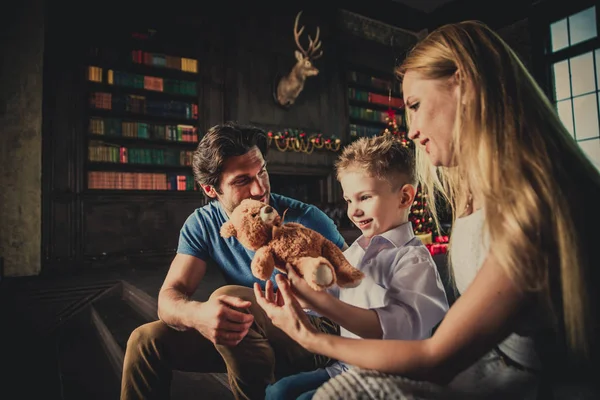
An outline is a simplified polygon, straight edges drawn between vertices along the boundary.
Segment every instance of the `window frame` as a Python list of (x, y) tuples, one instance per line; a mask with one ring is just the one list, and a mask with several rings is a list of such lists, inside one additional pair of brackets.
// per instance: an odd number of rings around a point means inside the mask
[[(537, 44), (534, 57), (533, 70), (534, 75), (543, 88), (551, 103), (556, 107), (557, 102), (553, 77), (553, 65), (561, 61), (565, 61), (590, 52), (600, 51), (600, 6), (593, 0), (572, 0), (568, 2), (560, 3), (551, 1), (539, 2), (533, 13), (532, 24), (537, 35), (534, 39)], [(553, 52), (552, 49), (551, 24), (594, 6), (596, 14), (596, 37)], [(600, 76), (595, 76), (596, 82), (596, 89), (592, 92), (596, 94), (596, 108), (600, 134), (600, 84)], [(571, 103), (573, 131), (573, 137), (577, 144), (590, 140), (600, 140), (597, 136), (577, 140), (577, 129), (575, 125), (574, 107)], [(572, 80), (568, 80), (571, 89), (570, 98), (572, 100), (582, 95), (573, 96), (572, 89)], [(600, 165), (600, 159), (594, 159), (594, 163)], [(596, 64), (600, 64), (600, 58), (596, 56)], [(593, 73), (598, 74), (596, 67)]]

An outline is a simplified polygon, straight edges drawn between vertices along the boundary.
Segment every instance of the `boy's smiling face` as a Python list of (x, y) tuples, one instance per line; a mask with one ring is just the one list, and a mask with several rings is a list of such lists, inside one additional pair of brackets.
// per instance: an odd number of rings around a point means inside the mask
[[(376, 235), (383, 233), (408, 221), (408, 211), (414, 196), (414, 190), (411, 185), (405, 185), (400, 188), (393, 188), (387, 180), (376, 178), (362, 171), (353, 169), (345, 172), (339, 178), (347, 205), (347, 214), (349, 218), (362, 232), (365, 237), (369, 239)], [(412, 196), (408, 192), (412, 192)]]

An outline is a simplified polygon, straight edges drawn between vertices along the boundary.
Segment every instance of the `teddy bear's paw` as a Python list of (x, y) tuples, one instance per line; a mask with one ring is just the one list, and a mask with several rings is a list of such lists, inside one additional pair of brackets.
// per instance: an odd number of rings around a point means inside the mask
[(314, 282), (318, 285), (324, 287), (328, 287), (332, 284), (334, 279), (333, 274), (331, 267), (327, 264), (320, 264), (314, 271)]

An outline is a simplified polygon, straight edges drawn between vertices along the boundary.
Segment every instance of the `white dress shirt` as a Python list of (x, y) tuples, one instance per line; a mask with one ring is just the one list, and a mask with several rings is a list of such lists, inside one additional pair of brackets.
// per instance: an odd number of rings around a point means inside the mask
[[(349, 262), (364, 273), (365, 277), (359, 286), (352, 288), (336, 288), (329, 291), (343, 302), (366, 309), (373, 309), (379, 317), (384, 339), (418, 340), (430, 337), (432, 328), (441, 321), (448, 309), (446, 294), (435, 264), (428, 250), (414, 234), (411, 222), (407, 222), (382, 234), (374, 236), (369, 243), (362, 235), (343, 253)], [(350, 366), (341, 362), (337, 362), (326, 368), (331, 377), (347, 370)], [(342, 327), (340, 336), (351, 338), (360, 338)]]

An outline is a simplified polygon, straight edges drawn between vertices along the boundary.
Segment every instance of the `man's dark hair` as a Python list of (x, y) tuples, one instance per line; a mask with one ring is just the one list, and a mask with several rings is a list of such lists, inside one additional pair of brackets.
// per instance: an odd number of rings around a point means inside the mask
[(259, 128), (252, 126), (238, 124), (234, 122), (226, 122), (228, 123), (214, 126), (208, 130), (206, 134), (201, 139), (195, 152), (194, 152), (192, 165), (195, 180), (200, 185), (211, 185), (217, 192), (221, 193), (220, 184), (221, 175), (225, 161), (230, 157), (243, 155), (247, 153), (255, 146), (259, 149), (263, 157), (266, 158), (268, 146), (268, 139), (265, 131)]

